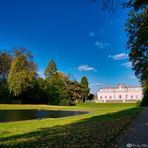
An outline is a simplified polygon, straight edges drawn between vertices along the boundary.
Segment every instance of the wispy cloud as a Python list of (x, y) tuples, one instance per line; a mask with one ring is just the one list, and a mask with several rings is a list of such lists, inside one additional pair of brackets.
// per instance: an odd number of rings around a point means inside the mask
[(96, 69), (90, 66), (86, 65), (80, 65), (78, 68), (78, 70), (82, 72), (83, 71), (96, 71)]
[(44, 71), (43, 70), (39, 70), (38, 73), (41, 78), (44, 78)]
[(89, 32), (89, 36), (92, 37), (96, 36), (95, 35), (95, 33), (93, 32)]
[(93, 83), (89, 85), (91, 86), (100, 86), (104, 84), (99, 82), (97, 83)]
[(96, 44), (94, 45), (101, 49), (103, 49), (111, 46), (111, 44), (107, 42), (103, 42), (97, 41), (93, 44)]
[(129, 75), (129, 77), (128, 75), (129, 79), (134, 79), (138, 78), (134, 75)]
[(127, 62), (120, 65), (127, 67), (128, 68), (132, 68), (132, 62)]
[(127, 59), (128, 58), (128, 54), (124, 53), (120, 53), (120, 54), (113, 55), (109, 55), (108, 57), (113, 59), (116, 60), (120, 60)]

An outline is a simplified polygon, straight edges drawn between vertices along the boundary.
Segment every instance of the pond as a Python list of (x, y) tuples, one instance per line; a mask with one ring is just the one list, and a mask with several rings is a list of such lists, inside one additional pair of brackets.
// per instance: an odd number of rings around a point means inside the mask
[(0, 110), (0, 122), (4, 122), (17, 121), (28, 120), (35, 119), (52, 118), (58, 118), (62, 117), (73, 116), (83, 114), (90, 113), (86, 111), (71, 111), (61, 110), (63, 111), (59, 110)]

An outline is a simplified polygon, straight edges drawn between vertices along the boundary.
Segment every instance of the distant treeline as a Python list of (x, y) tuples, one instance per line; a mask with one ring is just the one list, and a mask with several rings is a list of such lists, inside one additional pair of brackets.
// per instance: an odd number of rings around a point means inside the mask
[(29, 51), (28, 52), (26, 48), (22, 48), (18, 49), (13, 49), (13, 54), (10, 54), (6, 52), (0, 52), (0, 102), (3, 101), (8, 102), (12, 100), (21, 100), (22, 103), (46, 104), (59, 105), (73, 105), (78, 102), (85, 102), (86, 99), (92, 100), (95, 96), (92, 94), (90, 94), (90, 90), (88, 86), (89, 85), (88, 81), (86, 77), (82, 77), (81, 82), (77, 82), (76, 80), (71, 80), (67, 75), (63, 73), (58, 71), (57, 68), (56, 64), (53, 59), (49, 62), (44, 72), (44, 79), (39, 76), (37, 69), (37, 64), (33, 61), (33, 57)]

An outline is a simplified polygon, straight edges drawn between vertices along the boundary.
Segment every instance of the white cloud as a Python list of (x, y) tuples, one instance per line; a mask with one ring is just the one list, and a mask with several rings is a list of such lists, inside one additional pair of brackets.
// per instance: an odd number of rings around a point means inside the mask
[(91, 86), (100, 86), (104, 84), (97, 82), (99, 83), (93, 83), (89, 85)]
[(79, 71), (96, 71), (95, 68), (91, 67), (87, 65), (80, 65), (78, 68)]
[(90, 37), (94, 37), (95, 35), (95, 33), (93, 32), (91, 32), (89, 33)]
[(111, 46), (111, 44), (107, 42), (104, 42), (96, 41), (95, 44), (98, 48), (103, 49)]
[(44, 71), (43, 70), (39, 70), (38, 73), (41, 78), (44, 78)]
[(132, 68), (132, 62), (128, 62), (121, 64), (122, 65), (128, 68)]
[(128, 58), (128, 54), (124, 53), (120, 53), (120, 54), (113, 55), (109, 55), (108, 57), (114, 59), (114, 60), (118, 60), (127, 59)]
[(138, 78), (134, 75), (129, 75), (129, 79), (135, 79)]

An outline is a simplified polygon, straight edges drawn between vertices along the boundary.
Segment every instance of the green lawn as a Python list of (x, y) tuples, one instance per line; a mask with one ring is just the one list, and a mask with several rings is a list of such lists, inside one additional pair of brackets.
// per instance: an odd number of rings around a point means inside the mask
[(107, 103), (105, 104), (89, 103), (86, 104), (79, 104), (75, 106), (68, 107), (60, 106), (34, 105), (5, 105), (7, 104), (0, 105), (0, 109), (42, 109), (51, 110), (55, 109), (66, 110), (82, 110), (91, 111), (91, 113), (76, 116), (52, 119), (52, 118), (45, 119), (39, 120), (38, 119), (34, 120), (21, 121), (5, 123), (0, 123), (0, 147), (26, 147), (24, 148), (32, 147), (37, 147), (41, 148), (46, 147), (54, 147), (52, 148), (61, 147), (75, 147), (83, 147), (87, 148), (94, 147), (100, 148), (102, 147), (106, 148), (111, 146), (115, 141), (115, 140), (121, 133), (131, 122), (135, 118), (137, 114), (141, 109), (135, 105), (137, 104), (129, 103), (122, 104), (116, 103)]

